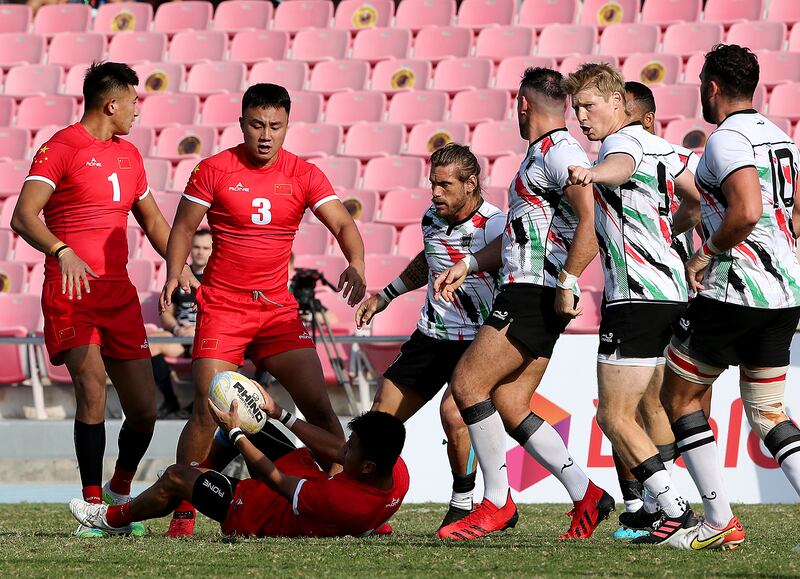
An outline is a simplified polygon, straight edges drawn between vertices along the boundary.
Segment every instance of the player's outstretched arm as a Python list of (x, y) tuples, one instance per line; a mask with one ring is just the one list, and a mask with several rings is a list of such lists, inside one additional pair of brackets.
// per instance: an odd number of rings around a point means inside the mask
[(575, 165), (569, 167), (569, 175), (568, 185), (586, 185), (594, 183), (611, 187), (617, 187), (628, 181), (634, 173), (635, 167), (635, 159), (626, 153), (612, 153), (607, 155), (603, 161), (591, 168)]
[(364, 244), (360, 233), (352, 217), (342, 203), (337, 199), (324, 203), (316, 209), (315, 214), (320, 221), (331, 231), (349, 264), (348, 268), (342, 273), (338, 282), (338, 291), (342, 291), (343, 298), (348, 298), (348, 304), (352, 307), (359, 303), (363, 298), (366, 291), (364, 256)]
[(428, 265), (424, 251), (421, 251), (406, 267), (400, 275), (384, 289), (364, 301), (357, 310), (355, 318), (357, 329), (369, 323), (375, 315), (383, 311), (394, 298), (405, 293), (424, 287), (428, 282)]
[(598, 247), (594, 223), (594, 200), (591, 186), (570, 185), (564, 189), (564, 194), (576, 214), (578, 222), (572, 243), (568, 252), (566, 262), (558, 277), (559, 287), (555, 304), (555, 310), (558, 315), (572, 319), (581, 315), (583, 310), (579, 307), (575, 308), (574, 295), (572, 289), (580, 276), (598, 252)]
[(192, 239), (207, 210), (207, 207), (184, 198), (180, 200), (172, 228), (169, 234), (166, 250), (167, 279), (160, 298), (160, 311), (164, 312), (172, 303), (172, 295), (179, 286), (185, 291), (190, 291), (192, 287), (198, 287), (199, 285), (186, 264), (191, 247)]
[(673, 216), (673, 233), (676, 235), (681, 234), (694, 228), (700, 221), (700, 194), (696, 187), (694, 180), (694, 176), (688, 169), (684, 169), (675, 180), (675, 192), (681, 199), (681, 203)]

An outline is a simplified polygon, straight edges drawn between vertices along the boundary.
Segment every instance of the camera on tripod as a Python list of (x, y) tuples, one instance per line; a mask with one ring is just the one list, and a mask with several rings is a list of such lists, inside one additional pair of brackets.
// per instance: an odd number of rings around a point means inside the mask
[(325, 309), (320, 302), (316, 298), (315, 293), (317, 285), (320, 282), (334, 289), (334, 286), (326, 279), (321, 271), (315, 269), (297, 268), (291, 280), (292, 293), (297, 301), (301, 312), (305, 313), (309, 312), (324, 311)]

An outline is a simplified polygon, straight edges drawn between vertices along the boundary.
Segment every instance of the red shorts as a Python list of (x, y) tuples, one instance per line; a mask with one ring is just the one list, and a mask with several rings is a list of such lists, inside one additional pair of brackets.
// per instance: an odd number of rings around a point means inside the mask
[[(244, 479), (237, 484), (226, 518), (221, 527), (222, 533), (226, 535), (257, 536), (294, 536), (298, 534), (296, 527), (296, 517), (293, 513), (291, 503), (264, 483), (255, 479)], [(298, 448), (275, 461), (275, 466), (285, 474), (311, 480), (327, 479), (329, 474), (320, 470), (307, 448)]]
[(245, 357), (251, 359), (258, 368), (262, 359), (291, 350), (315, 347), (313, 341), (299, 317), (296, 303), (289, 292), (272, 302), (259, 293), (255, 298), (253, 292), (231, 292), (201, 285), (196, 296), (198, 311), (192, 354), (193, 359), (208, 358), (223, 360), (239, 366), (243, 366)]
[(122, 360), (150, 358), (150, 352), (137, 293), (135, 287), (128, 281), (102, 281), (90, 280), (90, 294), (83, 291), (81, 301), (74, 297), (71, 301), (61, 290), (62, 280), (47, 280), (44, 285), (42, 293), (42, 308), (44, 316), (44, 334), (46, 347), (51, 361), (54, 365), (64, 364), (64, 352), (75, 347), (90, 344), (100, 345), (102, 355)]

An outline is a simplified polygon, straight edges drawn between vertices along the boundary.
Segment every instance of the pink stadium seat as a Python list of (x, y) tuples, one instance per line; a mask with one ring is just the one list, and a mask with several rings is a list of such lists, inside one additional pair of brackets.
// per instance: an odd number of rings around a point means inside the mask
[(420, 60), (390, 60), (379, 61), (373, 71), (371, 88), (380, 92), (391, 93), (415, 89), (424, 91), (428, 86), (428, 82), (432, 75), (432, 67), (430, 61)]
[(424, 243), (421, 228), (418, 224), (412, 224), (402, 228), (399, 234), (396, 249), (397, 255), (406, 257), (410, 259), (413, 258), (422, 251), (424, 251)]
[(388, 109), (388, 121), (412, 125), (422, 121), (443, 121), (447, 108), (448, 98), (445, 93), (439, 92), (418, 90), (418, 91), (399, 93), (393, 96)]
[(324, 157), (309, 159), (309, 161), (318, 167), (327, 177), (333, 186), (348, 189), (354, 188), (360, 175), (360, 163), (357, 159), (345, 157), (337, 157)]
[(761, 84), (770, 87), (785, 82), (793, 82), (800, 81), (800, 53), (794, 52), (777, 51), (771, 52), (762, 51), (757, 54), (760, 71), (759, 80)]
[(343, 256), (337, 255), (320, 256), (312, 255), (299, 255), (295, 257), (294, 265), (295, 269), (316, 269), (320, 271), (324, 277), (334, 284), (337, 283), (341, 275), (348, 266), (347, 262)]
[(15, 33), (22, 33), (27, 32), (30, 24), (33, 18), (31, 7), (23, 4), (5, 4), (0, 7), (0, 33), (12, 32)]
[(146, 62), (132, 66), (139, 78), (139, 84), (137, 87), (137, 91), (140, 97), (145, 97), (160, 93), (169, 92), (169, 93), (178, 92), (181, 88), (182, 83), (186, 74), (184, 65), (172, 62)]
[(494, 159), (503, 155), (524, 153), (527, 148), (527, 144), (520, 136), (518, 122), (514, 121), (492, 121), (478, 124), (473, 132), (471, 146), (473, 153)]
[(224, 127), (229, 125), (238, 124), (238, 120), (241, 114), (241, 106), (242, 92), (236, 92), (234, 93), (224, 93), (211, 95), (204, 101), (201, 112), (200, 119), (200, 124), (216, 127)]
[(125, 34), (118, 34), (113, 36), (109, 44), (108, 55), (109, 60), (117, 62), (126, 62), (131, 64), (143, 62), (158, 62), (163, 60), (166, 51), (167, 41), (166, 35), (162, 33), (142, 31)]
[(399, 187), (412, 188), (419, 187), (425, 168), (425, 161), (419, 158), (393, 156), (372, 159), (368, 161), (364, 170), (362, 188), (380, 191), (388, 191)]
[(639, 0), (614, 0), (610, 2), (606, 0), (584, 0), (579, 21), (579, 23), (596, 26), (604, 26), (622, 23), (634, 23), (637, 19), (639, 8)]
[(800, 21), (800, 4), (795, 0), (772, 0), (769, 4), (767, 16), (767, 20), (784, 22), (788, 24), (794, 23)]
[(400, 154), (405, 136), (405, 129), (403, 125), (378, 122), (360, 123), (355, 125), (348, 131), (344, 144), (343, 154), (348, 156), (366, 160), (375, 157)]
[(456, 58), (441, 61), (436, 67), (433, 82), (433, 89), (454, 93), (461, 90), (487, 88), (492, 70), (492, 61), (487, 58)]
[(456, 11), (456, 0), (405, 0), (398, 5), (395, 22), (395, 27), (406, 28), (416, 31), (428, 26), (448, 26), (452, 24)]
[(465, 26), (473, 28), (478, 28), (493, 25), (509, 25), (513, 22), (517, 7), (517, 0), (462, 0), (458, 10), (457, 21), (460, 26)]
[(740, 20), (759, 20), (763, 14), (763, 0), (706, 0), (704, 10), (704, 20), (708, 22), (720, 22), (728, 24)]
[(10, 125), (15, 111), (15, 99), (12, 97), (0, 95), (0, 126), (5, 127)]
[(14, 261), (30, 267), (35, 264), (44, 262), (44, 254), (30, 245), (21, 238), (18, 238), (14, 249)]
[(412, 38), (410, 30), (399, 28), (370, 28), (359, 31), (356, 35), (353, 44), (351, 58), (375, 62), (388, 58), (401, 59), (407, 58)]
[(57, 132), (63, 128), (63, 125), (57, 124), (48, 124), (50, 125), (45, 125), (37, 130), (34, 135), (32, 141), (32, 152), (36, 152), (43, 145)]
[(414, 45), (414, 58), (436, 61), (448, 58), (469, 56), (472, 43), (472, 31), (468, 28), (448, 27), (442, 26), (422, 29), (417, 35)]
[(662, 137), (670, 143), (681, 145), (685, 147), (696, 151), (701, 152), (705, 144), (708, 137), (715, 128), (714, 126), (698, 118), (693, 118), (689, 119), (680, 119), (674, 120), (667, 124)]
[(221, 151), (234, 147), (243, 142), (241, 129), (238, 125), (231, 125), (222, 130), (219, 140), (218, 149)]
[(681, 117), (690, 118), (696, 117), (699, 112), (699, 91), (698, 87), (691, 85), (654, 85), (651, 86), (657, 105), (657, 111), (658, 117), (661, 121), (665, 121)]
[(785, 24), (780, 22), (754, 21), (756, 22), (737, 22), (732, 25), (727, 35), (726, 43), (731, 44), (736, 44), (747, 47), (754, 51), (759, 50), (781, 50), (787, 33), (787, 28)]
[(540, 28), (550, 24), (571, 24), (575, 23), (578, 12), (579, 4), (578, 0), (523, 0), (520, 10), (519, 17), (519, 24), (522, 26), (529, 26)]
[[(42, 317), (39, 297), (35, 295), (17, 294), (1, 294), (0, 299), (0, 326), (2, 335), (9, 337), (23, 337), (37, 330), (42, 325)], [(6, 363), (0, 373), (0, 382), (8, 384), (21, 382), (30, 376), (27, 358), (28, 346), (7, 344), (0, 347), (0, 353)]]
[[(149, 186), (158, 191), (162, 191), (166, 189), (168, 184), (171, 171), (171, 163), (166, 159), (158, 159), (145, 156), (144, 160), (144, 164)], [(140, 152), (144, 155), (144, 153), (140, 148)]]
[(608, 63), (617, 68), (619, 67), (619, 61), (618, 57), (612, 55), (590, 54), (582, 54), (580, 55), (573, 55), (565, 57), (558, 68), (558, 70), (564, 75), (566, 75), (580, 67), (582, 64), (592, 62), (603, 62)]
[(700, 20), (701, 0), (647, 0), (642, 8), (641, 15), (641, 22), (646, 23), (663, 25), (679, 22), (694, 22)]
[[(367, 284), (369, 288), (381, 289), (396, 278), (408, 264), (408, 258), (400, 256), (373, 254), (367, 254), (365, 259), (367, 275)], [(369, 224), (376, 228), (379, 224)], [(394, 233), (394, 229), (389, 226), (383, 226), (390, 228)], [(393, 308), (388, 308), (386, 313)], [(376, 319), (380, 318), (382, 316), (377, 316)]]
[(34, 95), (52, 95), (58, 93), (64, 74), (63, 67), (53, 64), (42, 65), (16, 66), (9, 70), (5, 79), (5, 94), (20, 97)]
[(790, 120), (786, 118), (769, 115), (766, 117), (780, 129), (787, 134), (792, 134), (792, 124)]
[[(5, 274), (8, 278), (9, 287), (3, 290), (2, 294), (11, 293), (19, 293), (23, 291), (27, 272), (26, 266), (20, 262), (11, 260), (7, 261), (4, 260), (0, 262), (0, 273)], [(10, 231), (3, 231), (3, 236), (7, 242), (10, 242)], [(6, 247), (5, 255), (10, 254), (10, 247)], [(39, 255), (43, 258), (43, 254), (39, 251)], [(0, 314), (1, 316), (8, 314)], [(26, 242), (20, 241), (24, 244)]]
[(163, 129), (159, 135), (156, 145), (155, 156), (172, 160), (176, 162), (187, 157), (207, 157), (213, 153), (216, 143), (216, 130), (212, 127), (200, 125), (201, 126), (170, 126)]
[(689, 58), (684, 66), (683, 83), (688, 84), (700, 85), (700, 81), (699, 76), (705, 62), (705, 58), (704, 53), (696, 53), (689, 57)]
[(33, 33), (51, 35), (63, 32), (83, 32), (87, 30), (91, 15), (91, 6), (84, 4), (44, 4), (36, 12), (33, 23)]
[(800, 117), (800, 82), (792, 82), (778, 85), (774, 88), (769, 103), (769, 111), (771, 115), (785, 117), (797, 122)]
[(146, 324), (151, 324), (160, 328), (161, 326), (160, 316), (158, 312), (159, 308), (159, 304), (160, 292), (155, 291), (153, 292), (139, 292), (138, 297), (142, 311), (143, 322)]
[(289, 45), (289, 35), (286, 31), (264, 30), (244, 30), (236, 33), (231, 42), (229, 60), (237, 62), (244, 62), (248, 64), (254, 64), (268, 59), (273, 60), (282, 60), (286, 58)]
[(329, 232), (325, 226), (320, 224), (305, 224), (297, 230), (292, 249), (295, 256), (306, 255), (326, 255), (330, 243), (331, 237)]
[(503, 120), (508, 117), (508, 113), (511, 109), (507, 92), (495, 89), (482, 89), (480, 90), (468, 90), (459, 92), (453, 97), (450, 107), (450, 121), (474, 125), (480, 122), (491, 120)]
[[(7, 196), (2, 205), (2, 210), (0, 210), (0, 228), (10, 231), (10, 224), (15, 205), (18, 199), (18, 194), (27, 172), (23, 175), (15, 169), (23, 169), (23, 161), (18, 163), (6, 161), (7, 162), (0, 162), (0, 168), (4, 170), (0, 177), (0, 189), (5, 189), (7, 184), (13, 180), (17, 182), (11, 194)], [(9, 167), (13, 169), (13, 173), (9, 171)]]
[(292, 123), (289, 127), (284, 145), (286, 149), (298, 156), (306, 158), (324, 155), (336, 155), (340, 143), (342, 139), (342, 128), (336, 125), (318, 124)]
[[(169, 60), (173, 62), (188, 63), (196, 63), (204, 60), (217, 61), (223, 60), (225, 53), (227, 38), (225, 32), (200, 30), (187, 30), (176, 33), (173, 38), (169, 50)], [(180, 2), (176, 4), (184, 4), (188, 2)]]
[(291, 59), (312, 63), (327, 60), (340, 60), (345, 58), (349, 42), (349, 32), (341, 29), (310, 28), (299, 31), (296, 35), (292, 47)]
[(194, 123), (199, 109), (199, 99), (196, 95), (184, 94), (154, 94), (148, 96), (140, 107), (140, 113), (139, 122), (142, 126), (159, 128), (174, 124), (190, 125)]
[[(174, 191), (182, 192), (185, 188), (192, 172), (198, 163), (198, 159), (184, 159), (177, 164), (169, 190)], [(237, 127), (231, 127), (238, 130), (239, 138), (236, 144), (241, 143), (241, 130)]]
[(602, 267), (601, 256), (597, 255), (590, 263), (579, 277), (579, 285), (583, 293), (583, 289), (590, 290), (603, 290), (605, 281), (604, 275)]
[(706, 22), (697, 22), (693, 23), (678, 23), (670, 25), (664, 34), (662, 52), (671, 53), (686, 57), (696, 52), (707, 52), (716, 44), (721, 42), (723, 37), (723, 28), (721, 24)]
[(333, 15), (333, 3), (329, 0), (303, 0), (301, 1), (281, 2), (275, 11), (274, 24), (274, 29), (295, 32), (307, 28), (327, 28)]
[(0, 127), (0, 158), (7, 158), (13, 160), (20, 160), (26, 158), (27, 150), (30, 144), (31, 134), (27, 129), (15, 127)]
[(290, 119), (295, 122), (315, 123), (319, 121), (324, 98), (321, 94), (308, 92), (296, 92), (292, 91), (290, 94), (292, 101)]
[(406, 155), (423, 157), (427, 159), (434, 151), (451, 142), (466, 143), (469, 131), (468, 125), (460, 122), (422, 122), (412, 126), (409, 134)]
[(366, 62), (347, 60), (321, 62), (315, 65), (311, 73), (309, 84), (309, 90), (330, 94), (336, 92), (344, 90), (362, 90), (365, 86), (369, 71), (369, 66)]
[(243, 83), (247, 73), (247, 69), (245, 63), (224, 61), (222, 62), (209, 62), (195, 64), (188, 73), (185, 91), (202, 96), (218, 93), (238, 92), (242, 90)]
[(76, 97), (80, 102), (84, 98), (82, 93), (83, 87), (83, 83), (86, 72), (91, 64), (89, 63), (73, 65), (67, 73), (64, 82), (64, 87), (61, 93), (67, 95)]
[(146, 292), (150, 290), (155, 274), (155, 265), (151, 260), (136, 259), (128, 261), (127, 268), (131, 283), (135, 286), (138, 292)]
[[(149, 154), (155, 141), (155, 130), (151, 128), (134, 125), (131, 129), (130, 133), (122, 138), (134, 145), (143, 157), (147, 157)], [(158, 187), (154, 187), (157, 189), (162, 189)]]
[(554, 58), (533, 56), (517, 56), (505, 58), (500, 62), (497, 68), (495, 78), (495, 88), (510, 91), (515, 94), (519, 87), (523, 73), (528, 67), (534, 67), (555, 68), (555, 62)]
[(9, 67), (18, 64), (37, 64), (41, 62), (45, 47), (45, 40), (44, 36), (36, 34), (14, 33), (0, 33), (0, 66), (5, 67)]
[(385, 27), (389, 25), (394, 14), (394, 0), (342, 0), (337, 4), (334, 20), (334, 27), (354, 31), (374, 27)]
[(56, 95), (48, 96), (31, 96), (22, 100), (17, 110), (17, 126), (32, 129), (37, 129), (50, 124), (65, 126), (72, 123), (77, 104), (73, 97)]
[(125, 2), (123, 3), (107, 3), (100, 6), (97, 10), (92, 28), (94, 32), (105, 34), (114, 34), (119, 32), (148, 31), (153, 18), (153, 8), (151, 4), (144, 2)]
[(657, 46), (659, 37), (659, 29), (656, 25), (624, 23), (626, 24), (612, 24), (604, 28), (599, 43), (599, 53), (622, 57), (639, 52), (654, 52)]
[(28, 293), (36, 295), (41, 295), (44, 283), (44, 264), (40, 263), (33, 266), (28, 279)]
[(199, 0), (186, 0), (179, 2), (168, 2), (160, 5), (155, 14), (153, 25), (153, 31), (172, 33), (184, 30), (202, 30), (207, 29), (212, 17), (213, 9), (211, 2)]
[(48, 50), (48, 63), (53, 64), (60, 64), (67, 67), (79, 64), (85, 64), (101, 60), (105, 43), (105, 37), (98, 33), (79, 33), (65, 32), (54, 36)]
[[(377, 255), (382, 256), (391, 254), (395, 245), (396, 233), (396, 229), (392, 225), (383, 223), (363, 223), (359, 226), (365, 246), (365, 253), (369, 255)], [(368, 282), (372, 281), (371, 271), (368, 275)]]
[(538, 42), (538, 56), (561, 58), (573, 54), (593, 54), (597, 32), (595, 26), (583, 25), (569, 25), (553, 24), (544, 28), (540, 34)]
[(789, 35), (788, 46), (788, 51), (793, 52), (800, 52), (800, 26), (794, 24)]
[(248, 81), (251, 85), (256, 83), (265, 82), (270, 82), (284, 86), (288, 90), (303, 90), (305, 82), (309, 75), (309, 68), (307, 64), (303, 62), (293, 61), (268, 61), (256, 63), (252, 69)]
[(510, 56), (527, 56), (531, 55), (535, 39), (535, 32), (531, 27), (513, 26), (505, 26), (499, 27), (495, 26), (484, 28), (478, 35), (475, 47), (475, 56), (480, 57), (486, 57), (498, 62)]
[(376, 220), (381, 223), (386, 223), (398, 227), (419, 223), (423, 215), (431, 205), (431, 190), (419, 189), (402, 189), (390, 191), (385, 196), (381, 205), (380, 218)]
[(374, 221), (377, 211), (379, 196), (377, 192), (364, 190), (353, 189), (349, 189), (337, 193), (343, 204), (347, 208), (354, 220), (360, 223), (370, 223)]
[[(417, 328), (417, 323), (420, 317), (420, 313), (425, 303), (426, 295), (424, 291), (420, 290), (399, 296), (391, 307), (374, 318), (370, 325), (372, 336), (401, 336), (403, 340)], [(399, 343), (371, 343), (362, 345), (362, 350), (367, 356), (376, 373), (381, 374), (388, 368), (399, 352)], [(404, 258), (407, 264), (408, 260)]]
[(599, 331), (600, 319), (600, 306), (602, 299), (602, 286), (596, 290), (582, 288), (579, 302), (579, 306), (583, 311), (582, 315), (572, 320), (567, 327), (566, 333), (571, 334), (595, 334)]
[(273, 7), (270, 2), (247, 0), (228, 0), (218, 4), (214, 16), (212, 27), (217, 30), (231, 32), (246, 29), (267, 29), (272, 20)]
[[(315, 295), (327, 310), (326, 314), (332, 330), (335, 334), (348, 335), (352, 334), (354, 326), (354, 320), (355, 310), (349, 306), (340, 294), (327, 290), (329, 291), (320, 291)], [(319, 359), (327, 361), (327, 357), (322, 353)]]
[(525, 156), (524, 154), (514, 154), (500, 157), (496, 159), (492, 166), (489, 182), (494, 186), (501, 187), (507, 187), (512, 181), (519, 170), (521, 164)]
[(677, 83), (682, 61), (679, 56), (673, 54), (659, 53), (639, 53), (628, 56), (622, 68), (622, 74), (625, 79), (638, 81), (647, 84), (655, 84), (659, 83), (670, 84)]

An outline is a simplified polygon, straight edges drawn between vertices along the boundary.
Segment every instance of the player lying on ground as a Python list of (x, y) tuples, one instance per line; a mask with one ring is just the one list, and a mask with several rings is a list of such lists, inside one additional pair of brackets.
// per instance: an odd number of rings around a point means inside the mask
[[(481, 249), (501, 235), (505, 224), (505, 214), (482, 198), (479, 162), (467, 146), (451, 143), (432, 153), (430, 178), (433, 204), (424, 214), (421, 221), (424, 248), (395, 280), (381, 291), (363, 302), (356, 312), (356, 325), (360, 328), (389, 306), (390, 302), (401, 294), (427, 286), (427, 299), (421, 311), (417, 328), (386, 372), (376, 394), (372, 409), (390, 413), (405, 422), (433, 398), (450, 379), (456, 364), (490, 311), (496, 287), (496, 272), (479, 273), (469, 276), (456, 294), (453, 303), (434, 300), (433, 282), (437, 273)], [(448, 511), (441, 525), (445, 526), (469, 514), (472, 510), (476, 471), (467, 430), (448, 388), (441, 400), (440, 414), (448, 445), (447, 451), (453, 477), (453, 491)]]
[[(167, 516), (181, 500), (191, 501), (201, 513), (221, 523), (221, 532), (227, 535), (258, 536), (359, 536), (369, 534), (384, 523), (398, 510), (409, 487), (409, 474), (400, 454), (405, 440), (405, 426), (396, 418), (383, 412), (369, 411), (350, 421), (351, 435), (344, 445), (339, 437), (296, 418), (284, 410), (262, 389), (266, 404), (259, 406), (274, 420), (280, 419), (308, 448), (297, 448), (269, 421), (263, 430), (248, 439), (239, 428), (237, 401), (233, 402), (229, 412), (221, 412), (209, 401), (209, 407), (225, 437), (243, 456), (253, 479), (238, 480), (209, 469), (179, 465), (170, 466), (155, 484), (129, 503), (120, 506), (94, 505), (78, 499), (70, 501), (70, 510), (81, 524), (113, 534), (129, 534), (131, 522)], [(343, 465), (343, 471), (331, 477), (316, 464), (315, 459)]]

